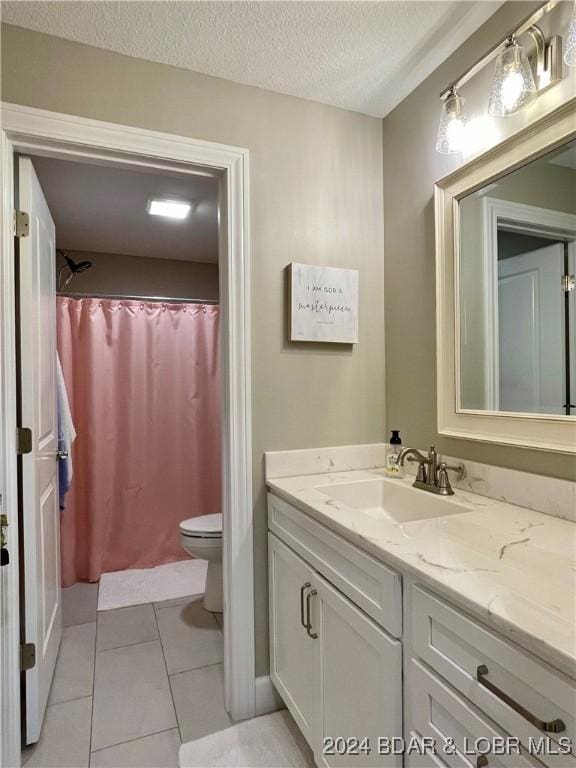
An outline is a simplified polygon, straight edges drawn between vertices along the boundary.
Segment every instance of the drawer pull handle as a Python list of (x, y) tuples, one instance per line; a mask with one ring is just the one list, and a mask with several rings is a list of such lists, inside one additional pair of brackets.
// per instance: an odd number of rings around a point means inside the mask
[(559, 733), (566, 730), (565, 723), (560, 719), (556, 719), (552, 721), (544, 721), (535, 716), (488, 680), (485, 678), (489, 671), (486, 665), (481, 665), (477, 667), (477, 679), (479, 683), (508, 705), (515, 711), (539, 729), (545, 732), (554, 733)]
[(487, 768), (488, 764), (488, 759), (486, 755), (482, 754), (477, 757), (476, 762), (476, 768)]
[(304, 629), (308, 629), (308, 626), (304, 617), (304, 594), (305, 590), (311, 587), (311, 582), (307, 582), (300, 588), (300, 620), (302, 625)]
[(317, 590), (313, 589), (306, 597), (306, 627), (307, 633), (311, 639), (315, 639), (319, 636), (316, 632), (311, 632), (312, 625), (311, 620), (311, 598), (317, 595)]

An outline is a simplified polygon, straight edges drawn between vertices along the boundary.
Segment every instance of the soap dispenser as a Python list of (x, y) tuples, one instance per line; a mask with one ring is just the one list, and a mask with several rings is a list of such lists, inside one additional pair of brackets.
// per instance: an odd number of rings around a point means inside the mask
[(402, 442), (399, 430), (392, 430), (389, 446), (386, 453), (386, 474), (395, 477), (402, 477), (403, 475), (402, 467), (397, 464), (397, 460), (402, 448)]

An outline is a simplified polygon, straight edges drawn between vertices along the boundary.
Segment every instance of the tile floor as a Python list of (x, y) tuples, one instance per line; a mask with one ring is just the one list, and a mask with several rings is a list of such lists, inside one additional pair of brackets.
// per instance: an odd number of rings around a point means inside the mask
[(178, 750), (181, 742), (199, 738), (228, 727), (232, 723), (223, 706), (223, 640), (220, 616), (204, 610), (201, 596), (180, 598), (154, 603), (97, 612), (98, 585), (78, 584), (63, 591), (63, 637), (41, 738), (37, 745), (24, 750), (23, 761), (27, 768), (129, 768), (170, 768), (178, 765)]

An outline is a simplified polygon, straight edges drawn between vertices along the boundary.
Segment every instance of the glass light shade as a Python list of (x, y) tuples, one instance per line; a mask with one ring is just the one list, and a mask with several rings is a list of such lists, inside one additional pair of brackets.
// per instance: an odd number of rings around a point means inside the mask
[(455, 154), (463, 151), (464, 147), (466, 123), (467, 120), (464, 108), (465, 103), (465, 99), (457, 94), (455, 90), (452, 89), (442, 104), (440, 121), (438, 130), (436, 146), (436, 151), (443, 154)]
[(564, 62), (569, 66), (576, 66), (576, 1), (574, 5), (571, 21), (568, 31), (564, 48)]
[(489, 101), (488, 111), (494, 117), (505, 117), (513, 114), (534, 101), (537, 96), (537, 89), (529, 60), (523, 47), (519, 45), (515, 39), (510, 39), (497, 59)]

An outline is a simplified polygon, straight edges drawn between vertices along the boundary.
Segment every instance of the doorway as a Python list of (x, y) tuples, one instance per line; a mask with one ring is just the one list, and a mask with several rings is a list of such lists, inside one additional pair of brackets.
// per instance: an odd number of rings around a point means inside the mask
[(568, 279), (576, 273), (574, 242), (511, 232), (503, 229), (498, 232), (498, 333), (499, 409), (503, 411), (572, 415), (576, 410), (573, 400), (576, 394), (576, 369), (575, 352), (576, 332), (574, 320), (574, 291), (569, 289)]
[[(10, 106), (4, 108), (3, 214), (7, 219), (13, 206), (10, 184), (13, 178), (15, 152), (72, 160), (82, 160), (110, 167), (125, 167), (191, 175), (210, 175), (217, 178), (220, 225), (220, 301), (222, 309), (222, 443), (224, 540), (225, 644), (224, 652), (226, 709), (234, 719), (253, 716), (255, 707), (254, 653), (253, 633), (251, 501), (248, 318), (249, 273), (248, 268), (247, 152), (149, 132), (123, 128)], [(14, 457), (15, 449), (15, 386), (7, 375), (3, 392), (3, 488), (5, 501), (14, 503), (18, 498)], [(14, 280), (13, 247), (11, 236), (3, 242), (2, 307), (6, 343), (3, 347), (3, 374), (10, 371), (15, 358), (15, 346), (10, 331), (14, 330), (9, 284)], [(4, 691), (11, 711), (16, 700), (18, 646), (15, 642), (15, 623), (3, 622), (2, 649)], [(17, 529), (9, 525), (10, 568), (3, 570), (3, 616), (14, 615), (18, 608), (15, 568), (18, 558)], [(18, 738), (17, 723), (3, 732), (11, 736), (1, 744), (3, 755), (14, 755)]]
[(576, 385), (576, 337), (574, 275), (576, 264), (576, 217), (572, 214), (485, 196), (482, 201), (482, 296), (483, 328), (484, 408), (493, 411), (569, 415), (574, 414)]

